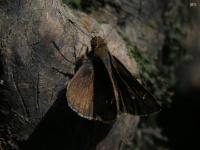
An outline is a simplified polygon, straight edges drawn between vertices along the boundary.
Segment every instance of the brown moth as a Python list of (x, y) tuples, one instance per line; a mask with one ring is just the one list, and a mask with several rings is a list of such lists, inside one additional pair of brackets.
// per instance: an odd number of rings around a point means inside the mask
[(67, 87), (67, 92), (66, 94), (69, 106), (76, 112), (81, 116), (88, 119), (92, 119), (107, 122), (115, 120), (121, 113), (127, 113), (135, 115), (147, 115), (156, 112), (160, 110), (160, 106), (155, 99), (134, 77), (118, 59), (109, 52), (106, 42), (100, 36), (92, 37), (91, 46), (92, 50), (88, 53), (82, 61), (81, 65), (79, 65), (77, 70), (75, 74), (69, 83)]

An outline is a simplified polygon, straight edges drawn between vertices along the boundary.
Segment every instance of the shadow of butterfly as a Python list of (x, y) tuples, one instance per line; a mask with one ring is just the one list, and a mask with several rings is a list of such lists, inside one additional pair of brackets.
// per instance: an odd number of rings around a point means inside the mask
[(92, 37), (91, 46), (92, 50), (85, 55), (81, 60), (76, 67), (78, 68), (75, 74), (68, 84), (66, 96), (67, 96), (68, 104), (71, 108), (81, 116), (88, 119), (101, 120), (99, 121), (108, 122), (113, 121), (122, 113), (127, 113), (135, 115), (147, 115), (156, 112), (160, 110), (160, 106), (152, 95), (138, 82), (120, 61), (114, 56), (109, 52), (106, 42), (100, 36)]

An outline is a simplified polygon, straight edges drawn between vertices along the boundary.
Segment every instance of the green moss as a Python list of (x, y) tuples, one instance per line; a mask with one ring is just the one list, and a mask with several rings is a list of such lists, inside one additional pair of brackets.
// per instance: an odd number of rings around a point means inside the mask
[(67, 5), (74, 7), (72, 8), (80, 9), (81, 7), (81, 0), (62, 0), (63, 3)]
[(149, 20), (147, 23), (147, 27), (148, 26), (154, 29), (155, 28), (157, 28), (157, 22), (156, 24), (155, 20), (151, 19), (153, 20)]
[(130, 56), (134, 58), (138, 64), (140, 69), (143, 73), (147, 73), (147, 75), (157, 71), (156, 66), (155, 68), (154, 63), (149, 60), (141, 55), (136, 45), (132, 42), (124, 35), (122, 34), (124, 33), (120, 33), (120, 34), (123, 38), (126, 43), (128, 51)]

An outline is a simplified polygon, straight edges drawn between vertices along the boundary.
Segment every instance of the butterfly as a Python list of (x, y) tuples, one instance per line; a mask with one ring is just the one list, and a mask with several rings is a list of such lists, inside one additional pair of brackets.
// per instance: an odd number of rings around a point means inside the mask
[(160, 111), (160, 106), (150, 92), (144, 88), (123, 64), (114, 56), (110, 53), (107, 44), (103, 38), (99, 36), (96, 36), (91, 39), (91, 51), (86, 53), (86, 55), (79, 60), (79, 63), (77, 63), (75, 75), (73, 77), (69, 82), (67, 86), (67, 90), (66, 95), (68, 103), (72, 110), (73, 110), (81, 116), (88, 119), (93, 120), (99, 120), (103, 122), (108, 122), (116, 120), (119, 115), (123, 113), (126, 113), (134, 115), (139, 115), (144, 116), (156, 112)]

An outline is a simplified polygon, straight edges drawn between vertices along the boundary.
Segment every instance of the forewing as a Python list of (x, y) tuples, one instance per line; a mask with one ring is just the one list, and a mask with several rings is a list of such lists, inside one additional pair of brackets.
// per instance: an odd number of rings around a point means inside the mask
[(115, 79), (115, 80), (117, 83), (118, 91), (120, 98), (120, 103), (119, 101), (120, 106), (120, 110), (124, 112), (130, 113), (136, 115), (147, 115), (160, 110), (160, 105), (158, 104), (153, 96), (138, 82), (126, 68), (116, 57), (112, 56), (112, 68)]
[(94, 69), (91, 61), (89, 60), (85, 61), (75, 74), (73, 78), (71, 80), (67, 87), (67, 95), (68, 105), (81, 116), (89, 119), (93, 119), (93, 103), (94, 81)]
[(117, 115), (117, 110), (113, 87), (110, 76), (109, 75), (109, 69), (108, 71), (103, 61), (97, 57), (95, 57), (93, 62), (94, 66), (94, 114), (97, 119), (103, 121), (107, 122), (115, 120)]

